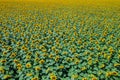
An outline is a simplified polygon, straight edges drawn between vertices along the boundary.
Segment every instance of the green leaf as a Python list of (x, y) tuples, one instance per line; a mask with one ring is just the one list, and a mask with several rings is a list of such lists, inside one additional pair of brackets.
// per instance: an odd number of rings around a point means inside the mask
[(24, 80), (24, 75), (21, 75), (19, 78), (19, 80)]

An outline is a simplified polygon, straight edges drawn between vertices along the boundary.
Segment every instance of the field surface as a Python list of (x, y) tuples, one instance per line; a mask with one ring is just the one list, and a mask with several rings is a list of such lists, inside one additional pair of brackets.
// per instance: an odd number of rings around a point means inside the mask
[(0, 80), (120, 80), (120, 0), (0, 0)]

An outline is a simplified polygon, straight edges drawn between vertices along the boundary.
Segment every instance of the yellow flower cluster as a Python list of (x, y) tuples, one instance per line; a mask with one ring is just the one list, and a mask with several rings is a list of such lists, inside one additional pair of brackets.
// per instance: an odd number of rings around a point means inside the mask
[(119, 80), (120, 74), (120, 34), (120, 0), (0, 0), (0, 79), (3, 80), (8, 80), (8, 79), (12, 80), (16, 79), (25, 80), (70, 80), (71, 78), (75, 80), (104, 80), (108, 79), (113, 80), (111, 79)]

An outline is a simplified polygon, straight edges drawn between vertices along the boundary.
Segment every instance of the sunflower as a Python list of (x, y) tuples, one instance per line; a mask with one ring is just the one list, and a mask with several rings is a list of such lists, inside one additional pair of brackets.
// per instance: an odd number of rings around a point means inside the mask
[(0, 73), (4, 73), (5, 71), (3, 66), (0, 66)]
[(36, 71), (40, 71), (42, 69), (38, 66), (36, 66), (35, 69)]
[(50, 78), (52, 80), (57, 80), (57, 77), (55, 75), (51, 75)]
[(3, 78), (5, 79), (9, 79), (13, 76), (9, 75), (4, 75)]
[(87, 69), (86, 67), (82, 67), (81, 70), (83, 71)]
[(55, 61), (57, 61), (61, 58), (58, 56), (57, 56), (55, 57)]
[(17, 64), (18, 62), (19, 64), (19, 60), (15, 59), (12, 61)]
[(12, 53), (10, 56), (10, 58), (12, 58), (16, 56), (16, 53)]
[(111, 72), (106, 72), (106, 77), (110, 77), (112, 74)]
[(34, 75), (31, 73), (27, 73), (26, 76), (30, 77), (30, 76)]
[(39, 80), (39, 78), (37, 77), (35, 77), (30, 80)]
[(5, 63), (8, 61), (6, 59), (2, 59), (1, 61), (0, 59), (0, 62), (4, 64)]
[(82, 78), (82, 80), (87, 80), (87, 78)]
[(66, 51), (65, 51), (61, 54), (66, 55), (69, 53)]
[(26, 68), (30, 68), (31, 67), (31, 63), (27, 63), (26, 66)]
[(53, 56), (55, 55), (51, 54), (50, 53), (49, 58), (53, 58)]
[(77, 74), (73, 75), (72, 76), (73, 79), (76, 79), (80, 76)]
[(92, 80), (99, 80), (95, 77), (93, 77)]
[(39, 61), (40, 64), (44, 64), (45, 60), (44, 61), (43, 59)]
[(62, 69), (65, 67), (62, 65), (57, 68)]
[(8, 47), (7, 51), (8, 49), (10, 52), (13, 48), (12, 47)]
[(120, 66), (120, 63), (116, 63), (115, 62), (114, 67), (116, 67)]
[(105, 66), (105, 64), (103, 64), (98, 67), (100, 68), (104, 68)]
[(20, 70), (22, 69), (22, 65), (18, 63), (17, 65), (17, 69)]
[(114, 71), (115, 72), (111, 72), (111, 75), (116, 76), (118, 76), (118, 72)]
[(4, 53), (3, 51), (3, 55), (6, 56), (7, 54), (6, 50)]
[(31, 56), (27, 55), (26, 58), (26, 60), (30, 60), (31, 58)]

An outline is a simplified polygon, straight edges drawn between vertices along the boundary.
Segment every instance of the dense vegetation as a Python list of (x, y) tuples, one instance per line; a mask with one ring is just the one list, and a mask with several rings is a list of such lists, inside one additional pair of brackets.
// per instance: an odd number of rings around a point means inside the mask
[(0, 80), (72, 80), (70, 79), (79, 80), (120, 80), (120, 0), (46, 0), (36, 1), (38, 0), (33, 1), (11, 0), (4, 0), (6, 1), (1, 0), (0, 3)]

